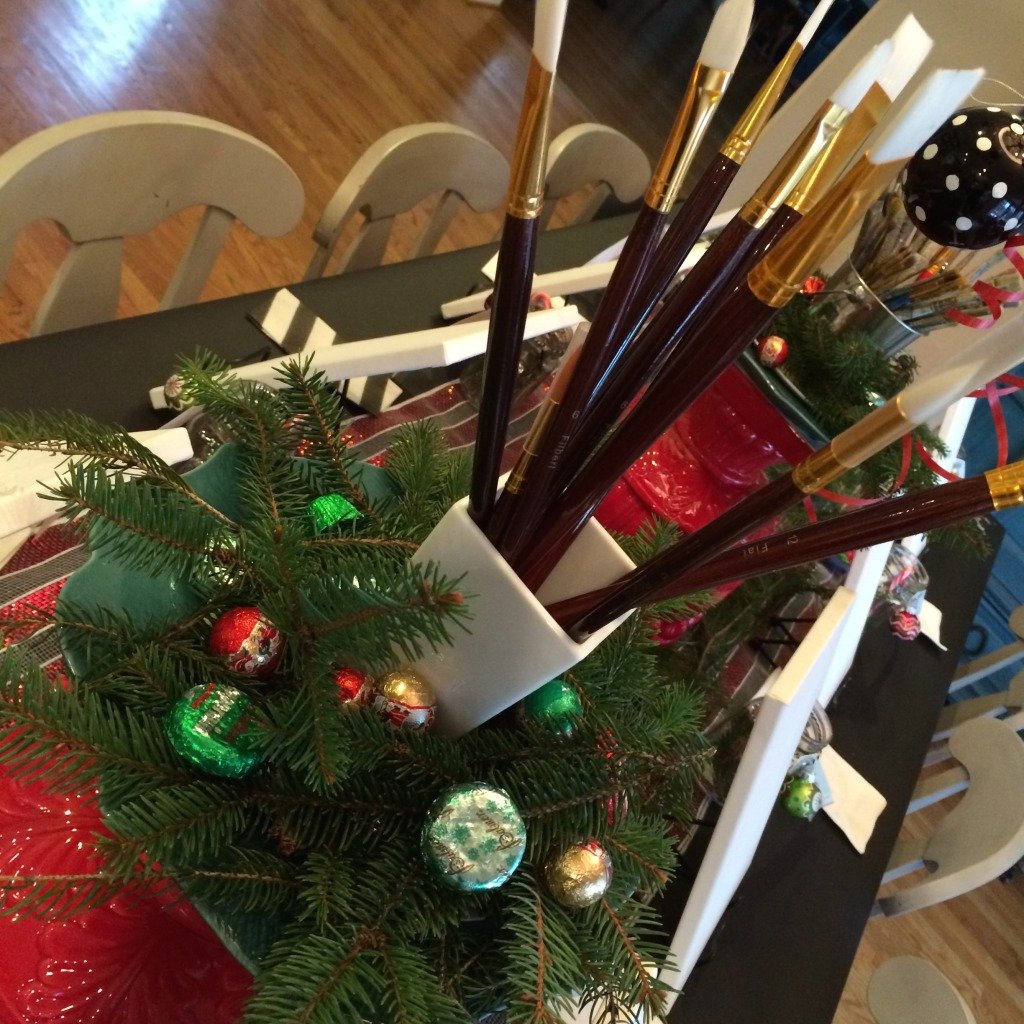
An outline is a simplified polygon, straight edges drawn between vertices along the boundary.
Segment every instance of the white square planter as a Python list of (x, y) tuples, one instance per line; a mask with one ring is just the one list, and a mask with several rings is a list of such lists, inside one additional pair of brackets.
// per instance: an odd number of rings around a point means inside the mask
[(417, 564), (436, 563), (447, 578), (464, 577), (460, 585), (473, 617), (466, 622), (470, 633), (455, 627), (453, 645), (428, 654), (410, 666), (432, 684), (439, 699), (434, 731), (453, 736), (460, 736), (496, 715), (589, 655), (630, 613), (591, 635), (583, 644), (574, 642), (545, 611), (544, 605), (606, 585), (635, 566), (601, 526), (591, 520), (535, 596), (524, 586), (468, 515), (468, 498), (450, 508), (411, 560)]

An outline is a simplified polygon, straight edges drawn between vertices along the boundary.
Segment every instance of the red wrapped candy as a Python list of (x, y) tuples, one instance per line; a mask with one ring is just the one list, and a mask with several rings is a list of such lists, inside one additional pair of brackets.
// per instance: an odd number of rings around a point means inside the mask
[(369, 703), (373, 695), (373, 689), (372, 682), (366, 674), (356, 669), (347, 666), (343, 666), (335, 670), (333, 678), (341, 703), (346, 704), (364, 705)]
[(262, 678), (271, 674), (279, 664), (283, 653), (284, 639), (279, 630), (255, 606), (243, 606), (230, 609), (222, 614), (215, 622), (211, 631), (208, 644), (210, 653), (223, 658), (228, 668), (255, 678)]
[(921, 627), (918, 616), (906, 609), (900, 609), (892, 614), (890, 618), (890, 626), (893, 633), (897, 638), (904, 640), (915, 640), (920, 633)]
[(758, 341), (756, 346), (758, 358), (761, 364), (768, 367), (777, 367), (784, 363), (788, 355), (788, 343), (780, 336), (771, 335), (763, 338)]

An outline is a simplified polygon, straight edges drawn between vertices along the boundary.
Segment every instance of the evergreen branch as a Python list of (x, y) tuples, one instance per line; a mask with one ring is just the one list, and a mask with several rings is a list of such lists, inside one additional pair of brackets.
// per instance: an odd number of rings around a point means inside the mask
[(368, 547), (373, 548), (398, 548), (411, 553), (416, 551), (419, 545), (414, 542), (397, 538), (379, 537), (370, 537), (355, 535), (342, 537), (320, 536), (305, 540), (303, 545), (313, 553), (322, 552), (334, 552), (342, 549)]
[(336, 399), (330, 415), (322, 407), (326, 396), (323, 372), (309, 376), (310, 358), (285, 363), (279, 372), (279, 378), (286, 386), (286, 399), (296, 400), (303, 406), (298, 414), (304, 435), (314, 443), (316, 456), (325, 459), (331, 469), (345, 485), (346, 495), (366, 516), (372, 512), (361, 489), (352, 478), (349, 469), (352, 460), (338, 427), (341, 409)]
[(135, 471), (160, 482), (230, 528), (235, 530), (237, 525), (199, 496), (180, 475), (124, 430), (99, 423), (74, 412), (20, 414), (5, 412), (0, 417), (0, 451), (32, 450), (70, 458), (89, 459), (117, 473)]
[(667, 872), (644, 857), (637, 851), (630, 848), (613, 835), (606, 837), (606, 841), (612, 846), (645, 870), (649, 875), (653, 875), (662, 884), (667, 884), (670, 876)]
[(89, 909), (108, 903), (111, 899), (127, 890), (138, 890), (139, 886), (124, 880), (111, 872), (101, 871), (59, 874), (28, 874), (21, 872), (11, 875), (0, 875), (0, 892), (4, 897), (0, 915), (11, 917), (29, 913), (52, 920), (66, 919)]
[(615, 932), (633, 967), (639, 988), (639, 997), (636, 1001), (659, 1015), (662, 1011), (664, 997), (662, 992), (654, 987), (654, 983), (644, 958), (638, 950), (633, 938), (625, 927), (620, 917), (606, 899), (597, 904), (613, 926)]

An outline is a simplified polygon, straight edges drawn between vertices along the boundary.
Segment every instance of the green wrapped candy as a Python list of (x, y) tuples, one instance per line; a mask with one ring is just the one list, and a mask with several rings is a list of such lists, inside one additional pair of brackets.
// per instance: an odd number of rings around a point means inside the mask
[(174, 749), (196, 767), (213, 775), (232, 778), (241, 778), (249, 774), (262, 759), (259, 738), (266, 724), (247, 696), (233, 686), (210, 683), (191, 688), (172, 707), (166, 723), (166, 732)]
[(331, 493), (317, 497), (309, 503), (308, 510), (317, 532), (322, 532), (341, 522), (354, 520), (361, 517), (362, 513), (347, 499), (339, 494)]
[(583, 708), (578, 692), (561, 677), (557, 677), (545, 684), (524, 699), (522, 712), (526, 721), (549, 727), (551, 731), (568, 736), (572, 735), (575, 722), (582, 714)]
[(480, 782), (471, 782), (454, 786), (442, 793), (431, 806), (421, 836), (421, 846), (424, 858), (430, 869), (447, 885), (464, 893), (493, 889), (503, 885), (517, 869), (522, 859), (526, 841), (525, 825), (507, 792)]
[(822, 800), (821, 791), (812, 777), (797, 775), (789, 779), (783, 791), (782, 803), (786, 811), (794, 817), (809, 821), (813, 819), (822, 806)]

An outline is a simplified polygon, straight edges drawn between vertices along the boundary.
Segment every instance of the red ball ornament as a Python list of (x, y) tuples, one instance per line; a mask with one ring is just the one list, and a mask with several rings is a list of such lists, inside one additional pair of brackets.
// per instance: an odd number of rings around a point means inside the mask
[(757, 343), (757, 355), (761, 364), (767, 367), (777, 367), (784, 363), (788, 355), (788, 343), (780, 336), (771, 335), (760, 339)]
[(347, 666), (343, 666), (334, 671), (333, 678), (341, 704), (365, 705), (369, 703), (373, 695), (372, 682), (366, 674), (356, 669)]
[(921, 630), (921, 626), (918, 616), (906, 609), (900, 609), (892, 614), (890, 618), (890, 626), (893, 633), (899, 639), (911, 641), (917, 638)]
[(254, 678), (262, 678), (271, 674), (279, 664), (283, 653), (284, 639), (281, 633), (255, 606), (243, 606), (230, 609), (222, 614), (215, 622), (211, 631), (208, 644), (210, 653), (223, 658), (228, 668)]
[(804, 282), (801, 288), (802, 294), (815, 294), (824, 290), (827, 282), (824, 278), (816, 275), (810, 275)]

